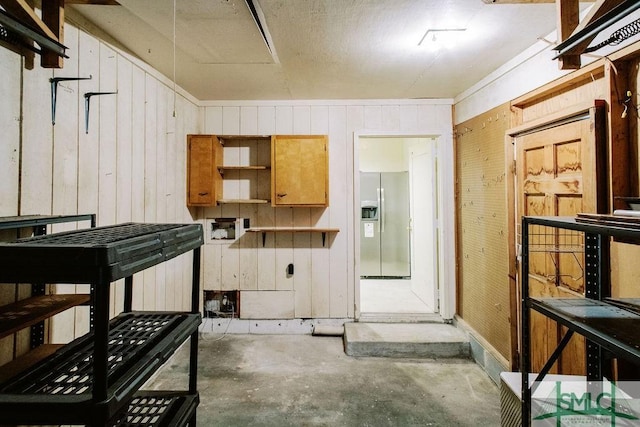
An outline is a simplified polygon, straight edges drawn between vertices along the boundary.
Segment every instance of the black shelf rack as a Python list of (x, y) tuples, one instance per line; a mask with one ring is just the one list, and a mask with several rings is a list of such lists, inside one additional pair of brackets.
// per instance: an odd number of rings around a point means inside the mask
[[(629, 243), (640, 244), (640, 227), (636, 224), (608, 223), (591, 218), (583, 220), (570, 217), (522, 217), (522, 226), (521, 338), (522, 412), (522, 425), (529, 425), (531, 418), (531, 402), (532, 388), (545, 377), (559, 357), (575, 332), (586, 337), (587, 381), (600, 381), (610, 373), (604, 363), (606, 352), (636, 364), (640, 363), (640, 300), (636, 299), (611, 299), (610, 294), (610, 237)], [(584, 234), (581, 240), (584, 247), (584, 280), (585, 298), (542, 298), (529, 296), (529, 263), (532, 250), (540, 240), (536, 232), (532, 230), (535, 226), (551, 227), (557, 230), (570, 230)], [(538, 312), (554, 320), (567, 328), (566, 333), (533, 382), (529, 380), (531, 365), (530, 309)]]
[[(201, 320), (199, 311), (200, 247), (203, 243), (202, 226), (198, 224), (139, 224), (129, 223), (20, 239), (10, 243), (0, 243), (0, 282), (28, 281), (56, 283), (87, 283), (93, 285), (94, 324), (90, 333), (73, 341), (36, 365), (27, 372), (0, 384), (0, 423), (36, 424), (41, 423), (137, 426), (184, 425), (187, 421), (194, 425), (198, 396), (196, 385), (198, 329)], [(191, 312), (132, 312), (133, 274), (189, 251), (193, 251), (192, 296)], [(190, 339), (189, 390), (182, 392), (138, 392), (140, 388), (186, 339)], [(109, 321), (110, 283), (125, 278), (125, 297), (123, 313)]]
[[(96, 214), (70, 214), (68, 215), (34, 215), (12, 216), (0, 217), (0, 230), (6, 230), (15, 229), (17, 232), (16, 238), (20, 237), (20, 230), (27, 228), (31, 228), (34, 236), (47, 235), (47, 225), (75, 222), (89, 221), (92, 228), (96, 226)], [(38, 347), (44, 343), (44, 321), (41, 321), (31, 326), (31, 349)], [(31, 297), (45, 296), (46, 292), (45, 283), (31, 283)]]

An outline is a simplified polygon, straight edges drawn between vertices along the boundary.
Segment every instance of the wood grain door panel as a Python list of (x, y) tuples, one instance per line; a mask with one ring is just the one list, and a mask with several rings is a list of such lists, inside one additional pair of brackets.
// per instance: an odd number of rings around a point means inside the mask
[(187, 140), (188, 147), (187, 152), (187, 206), (209, 206), (216, 205), (218, 196), (221, 191), (221, 177), (217, 167), (221, 164), (222, 154), (222, 147), (216, 137), (212, 135), (188, 135)]
[(327, 138), (323, 136), (279, 136), (273, 136), (272, 145), (272, 202), (274, 206), (328, 206), (328, 165)]
[[(602, 173), (597, 155), (602, 155), (602, 141), (598, 117), (603, 111), (595, 107), (590, 110), (590, 114), (556, 126), (551, 126), (515, 138), (517, 174), (517, 218), (524, 216), (573, 216), (581, 212), (597, 213), (605, 209), (599, 201), (603, 200), (603, 185), (598, 183), (598, 178)], [(579, 298), (584, 296), (584, 253), (570, 249), (582, 244), (580, 235), (546, 227), (538, 227), (530, 236), (530, 297), (568, 297)], [(531, 321), (532, 352), (531, 359), (533, 372), (540, 371), (566, 331), (555, 322), (539, 313), (532, 312)], [(575, 334), (552, 370), (553, 373), (574, 374), (584, 375), (586, 367), (585, 339)]]

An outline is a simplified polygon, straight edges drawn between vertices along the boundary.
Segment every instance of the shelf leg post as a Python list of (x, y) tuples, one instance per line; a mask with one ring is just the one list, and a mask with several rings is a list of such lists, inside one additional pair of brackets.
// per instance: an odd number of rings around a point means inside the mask
[(521, 225), (522, 234), (521, 241), (522, 261), (521, 272), (522, 270), (521, 287), (521, 319), (522, 323), (520, 351), (521, 389), (522, 402), (521, 409), (521, 426), (530, 426), (531, 394), (531, 390), (529, 386), (530, 356), (530, 315), (527, 303), (529, 295), (529, 282), (528, 278), (529, 272), (529, 232), (527, 219), (523, 216)]
[(132, 292), (133, 280), (133, 276), (129, 276), (125, 278), (125, 282), (124, 287), (125, 285), (124, 300), (124, 306), (123, 311), (126, 312), (131, 312), (132, 310), (132, 297), (133, 299)]
[[(610, 278), (609, 274), (610, 268), (610, 249), (609, 238), (599, 234), (585, 233), (585, 297), (590, 299), (601, 300), (606, 297), (610, 296)], [(586, 340), (586, 349), (585, 353), (586, 361), (586, 373), (588, 384), (588, 390), (597, 394), (601, 392), (601, 382), (604, 376), (612, 378), (611, 366), (606, 366), (605, 350), (599, 345), (589, 340)]]
[[(45, 331), (44, 321), (40, 321), (31, 327), (30, 336), (30, 348), (33, 349), (43, 344), (44, 342), (44, 329)], [(31, 296), (38, 296), (45, 295), (46, 291), (46, 287), (44, 283), (35, 283), (31, 285)], [(33, 227), (33, 235), (35, 236), (47, 235), (47, 225), (40, 225)]]
[(323, 231), (321, 234), (322, 238), (322, 246), (325, 247), (326, 236), (326, 232)]
[(107, 378), (108, 374), (108, 350), (109, 318), (110, 282), (100, 282), (95, 285), (95, 311), (94, 332), (95, 336), (93, 360), (93, 398), (95, 402), (100, 402), (106, 400), (108, 384)]
[[(200, 275), (201, 253), (201, 248), (197, 247), (193, 251), (192, 289), (192, 313), (200, 313), (199, 303), (200, 299)], [(197, 389), (197, 378), (198, 356), (198, 332), (197, 330), (191, 335), (190, 342), (190, 353), (189, 376), (189, 393), (196, 393)]]
[(265, 247), (266, 241), (266, 232), (262, 232), (262, 243), (263, 247)]

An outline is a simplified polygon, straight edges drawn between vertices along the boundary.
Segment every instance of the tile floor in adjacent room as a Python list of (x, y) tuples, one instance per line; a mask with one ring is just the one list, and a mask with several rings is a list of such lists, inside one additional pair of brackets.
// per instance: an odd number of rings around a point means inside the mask
[(361, 304), (360, 309), (362, 313), (410, 313), (414, 314), (433, 313), (434, 309), (430, 307), (417, 297), (415, 293), (411, 290), (411, 279), (360, 279), (360, 300)]
[[(363, 426), (500, 426), (500, 405), (498, 388), (478, 365), (468, 359), (412, 359), (351, 357), (344, 354), (342, 338), (305, 335), (228, 335), (217, 341), (219, 335), (204, 334), (199, 341), (198, 387), (201, 401), (197, 414), (197, 426)], [(146, 388), (165, 389), (187, 388), (188, 344), (180, 349)]]

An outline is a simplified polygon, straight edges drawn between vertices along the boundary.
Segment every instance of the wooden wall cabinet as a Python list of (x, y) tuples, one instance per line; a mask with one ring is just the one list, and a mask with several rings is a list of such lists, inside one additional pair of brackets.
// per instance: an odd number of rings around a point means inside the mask
[(327, 136), (301, 136), (277, 135), (272, 137), (272, 175), (271, 179), (272, 195), (272, 206), (294, 206), (323, 207), (328, 206), (328, 159)]
[[(270, 188), (271, 206), (276, 207), (328, 207), (328, 139), (326, 135), (305, 135), (237, 136), (188, 135), (187, 194), (187, 206), (214, 206), (220, 203), (270, 203), (266, 199)], [(231, 185), (235, 179), (243, 182), (240, 197)], [(264, 143), (269, 144), (266, 159), (262, 156)], [(270, 178), (270, 183), (266, 182), (266, 195), (262, 190), (265, 178)], [(252, 153), (252, 147), (258, 152)], [(223, 179), (227, 182), (223, 187)]]
[(221, 196), (222, 190), (222, 177), (217, 167), (221, 166), (223, 157), (222, 146), (218, 138), (214, 135), (187, 135), (187, 206), (213, 206), (217, 204), (217, 199)]

